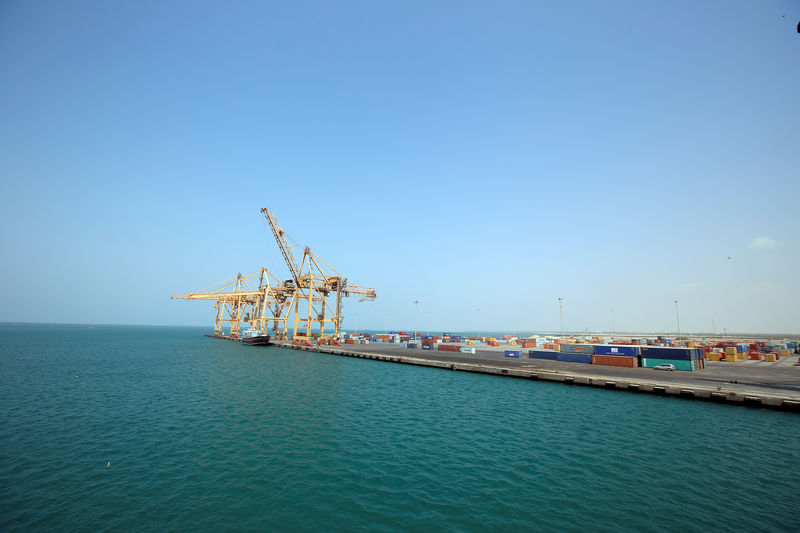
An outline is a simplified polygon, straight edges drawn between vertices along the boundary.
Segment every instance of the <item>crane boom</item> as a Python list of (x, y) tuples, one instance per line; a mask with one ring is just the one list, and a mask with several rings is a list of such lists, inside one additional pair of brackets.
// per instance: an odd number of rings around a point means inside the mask
[(266, 218), (288, 267), (297, 286), (301, 286), (300, 277), (300, 269), (298, 266), (290, 247), (284, 231), (278, 224), (274, 214), (266, 207), (261, 210)]

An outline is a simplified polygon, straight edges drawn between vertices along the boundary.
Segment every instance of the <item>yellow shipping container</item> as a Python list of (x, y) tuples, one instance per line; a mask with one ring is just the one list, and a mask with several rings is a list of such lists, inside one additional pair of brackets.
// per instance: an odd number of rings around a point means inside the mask
[(515, 341), (509, 341), (508, 344), (510, 346), (517, 346), (517, 342)]
[(786, 357), (790, 356), (790, 352), (788, 349), (784, 349), (782, 350), (780, 355)]
[(764, 360), (767, 362), (775, 362), (778, 360), (777, 359), (776, 355), (772, 353), (769, 353), (764, 355)]
[(734, 357), (726, 357), (726, 361), (729, 362), (737, 362), (738, 360), (738, 358)]
[(725, 347), (725, 354), (728, 355), (733, 355), (737, 354), (736, 348), (734, 347)]

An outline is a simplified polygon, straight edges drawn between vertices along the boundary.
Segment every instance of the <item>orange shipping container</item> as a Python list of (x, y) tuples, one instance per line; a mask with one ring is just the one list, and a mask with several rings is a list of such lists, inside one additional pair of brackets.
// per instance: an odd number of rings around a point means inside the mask
[(616, 356), (598, 355), (592, 355), (592, 364), (595, 365), (616, 366), (623, 367), (638, 367), (638, 361), (637, 357)]

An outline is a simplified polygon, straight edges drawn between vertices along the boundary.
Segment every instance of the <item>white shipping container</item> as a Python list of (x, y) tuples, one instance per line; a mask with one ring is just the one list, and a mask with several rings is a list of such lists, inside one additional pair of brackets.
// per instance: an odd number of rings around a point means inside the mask
[(475, 348), (473, 347), (460, 347), (459, 350), (459, 352), (464, 353), (469, 353), (474, 354), (475, 352)]

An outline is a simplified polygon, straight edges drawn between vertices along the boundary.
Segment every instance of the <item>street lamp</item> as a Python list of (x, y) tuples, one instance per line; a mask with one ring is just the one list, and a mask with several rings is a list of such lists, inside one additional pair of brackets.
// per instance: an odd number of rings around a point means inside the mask
[(476, 309), (477, 317), (477, 335), (479, 342), (480, 340), (480, 318), (479, 309), (480, 308)]
[(426, 335), (429, 336), (430, 336), (430, 324), (429, 319), (430, 321), (429, 315), (429, 311), (426, 311), (426, 327), (427, 331)]
[(563, 341), (564, 336), (564, 332), (563, 311), (563, 303), (564, 297), (560, 297), (558, 298), (559, 302), (560, 311), (561, 329), (561, 337)]
[(414, 328), (414, 338), (416, 339), (417, 322), (418, 304), (419, 303), (416, 299), (413, 303), (415, 304), (415, 309)]
[(388, 321), (388, 311), (385, 315), (384, 324), (385, 334), (388, 334), (388, 329), (387, 325)]
[(676, 313), (677, 327), (678, 340), (679, 338), (680, 340), (680, 326), (678, 310), (678, 301), (676, 300), (674, 301)]
[(612, 334), (615, 333), (615, 324), (614, 309), (611, 309), (612, 325)]

